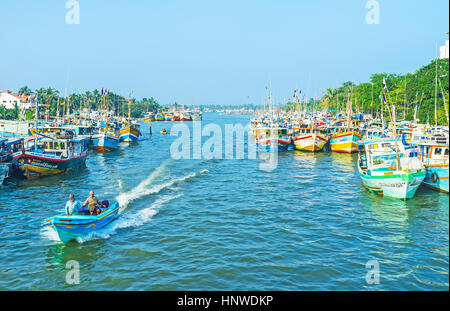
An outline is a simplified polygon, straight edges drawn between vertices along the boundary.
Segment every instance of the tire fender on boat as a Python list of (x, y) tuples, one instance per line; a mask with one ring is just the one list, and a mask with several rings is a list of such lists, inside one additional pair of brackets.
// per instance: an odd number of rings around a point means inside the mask
[(434, 171), (431, 176), (432, 181), (435, 183), (438, 181), (438, 177), (436, 173)]

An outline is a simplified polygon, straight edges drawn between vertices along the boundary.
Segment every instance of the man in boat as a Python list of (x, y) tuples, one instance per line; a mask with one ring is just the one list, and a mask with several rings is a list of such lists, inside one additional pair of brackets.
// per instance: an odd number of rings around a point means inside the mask
[(81, 206), (80, 202), (79, 201), (75, 201), (75, 198), (73, 194), (71, 194), (69, 195), (69, 199), (66, 203), (65, 209), (67, 217), (68, 217), (78, 212), (78, 210)]
[(87, 204), (89, 211), (90, 215), (97, 215), (101, 213), (99, 206), (106, 208), (106, 207), (95, 195), (93, 191), (90, 191), (89, 196), (86, 200), (81, 208), (84, 208)]

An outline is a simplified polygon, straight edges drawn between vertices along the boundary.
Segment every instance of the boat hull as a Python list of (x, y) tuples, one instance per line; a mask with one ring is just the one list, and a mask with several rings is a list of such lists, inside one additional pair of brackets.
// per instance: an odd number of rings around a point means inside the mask
[(52, 229), (56, 231), (60, 240), (64, 243), (84, 237), (103, 228), (118, 217), (119, 211), (119, 204), (116, 202), (104, 212), (95, 216), (88, 216), (76, 215), (68, 217), (64, 214), (47, 219), (46, 222)]
[(449, 194), (449, 163), (444, 163), (446, 164), (425, 165), (426, 169), (426, 176), (423, 182), (426, 186), (434, 190), (435, 190)]
[(99, 134), (101, 135), (96, 135), (92, 137), (93, 149), (99, 152), (108, 152), (113, 151), (118, 148), (119, 139), (113, 136), (109, 135)]
[(297, 136), (297, 137), (293, 139), (294, 147), (296, 150), (309, 151), (314, 152), (321, 151), (328, 141), (328, 139), (324, 136), (326, 135), (321, 135), (311, 134), (313, 135)]
[(140, 131), (132, 127), (125, 127), (119, 131), (119, 142), (122, 142), (133, 143), (138, 141), (138, 137), (141, 135)]
[(426, 170), (408, 173), (404, 172), (398, 173), (394, 173), (391, 175), (386, 174), (381, 176), (371, 176), (363, 173), (361, 169), (358, 170), (364, 187), (368, 190), (382, 196), (387, 196), (400, 199), (409, 199), (414, 196), (418, 188), (424, 179), (426, 174)]
[(357, 133), (353, 132), (347, 132), (345, 133), (340, 134), (336, 135), (333, 135), (330, 140), (330, 147), (332, 152), (345, 153), (354, 153), (358, 151), (358, 143), (361, 139), (361, 135)]
[(44, 154), (24, 153), (20, 156), (17, 162), (19, 170), (23, 172), (27, 177), (31, 175), (52, 175), (62, 173), (74, 169), (78, 168), (84, 165), (87, 157), (87, 152), (77, 157), (72, 158), (68, 159), (61, 159), (50, 157), (45, 156)]
[(291, 142), (287, 140), (276, 138), (268, 138), (270, 139), (261, 140), (257, 140), (256, 144), (257, 146), (257, 150), (260, 152), (271, 152), (269, 153), (276, 152), (283, 152), (288, 151), (289, 145), (290, 147)]

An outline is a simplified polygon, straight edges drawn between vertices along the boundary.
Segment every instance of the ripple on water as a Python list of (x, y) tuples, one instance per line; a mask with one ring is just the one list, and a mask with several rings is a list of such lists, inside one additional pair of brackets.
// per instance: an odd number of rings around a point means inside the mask
[[(448, 229), (448, 196), (421, 187), (414, 199), (405, 202), (376, 196), (363, 189), (356, 168), (356, 155), (344, 155), (325, 152), (321, 153), (289, 152), (279, 156), (277, 168), (271, 172), (259, 170), (259, 160), (175, 160), (170, 158), (169, 147), (176, 137), (158, 135), (160, 128), (172, 125), (167, 123), (153, 122), (154, 135), (132, 148), (121, 148), (119, 152), (101, 155), (90, 151), (85, 168), (76, 172), (34, 180), (16, 180), (0, 189), (0, 263), (0, 289), (65, 290), (392, 290), (448, 290)], [(92, 188), (100, 199), (118, 200), (122, 207), (119, 218), (103, 231), (80, 241), (63, 244), (57, 242), (53, 231), (42, 224), (42, 220), (61, 211), (69, 193), (74, 193), (82, 201)], [(76, 260), (80, 263), (81, 283), (75, 287), (65, 284), (66, 262)], [(378, 260), (380, 267), (380, 285), (369, 286), (365, 280), (368, 260)], [(223, 126), (227, 123), (248, 123), (248, 116), (223, 116), (205, 113), (205, 119)], [(148, 124), (142, 124), (143, 133), (148, 133)]]

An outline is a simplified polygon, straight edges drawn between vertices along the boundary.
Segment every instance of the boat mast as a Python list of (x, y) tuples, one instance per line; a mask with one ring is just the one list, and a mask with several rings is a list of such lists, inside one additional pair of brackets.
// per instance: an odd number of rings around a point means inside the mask
[[(385, 89), (388, 95), (388, 98), (387, 98), (383, 91), (383, 93), (385, 96), (385, 98), (387, 105), (388, 111), (391, 118), (392, 128), (394, 136), (395, 148), (397, 163), (396, 162), (397, 168), (398, 171), (400, 168), (400, 160), (398, 146), (397, 140), (396, 125), (395, 109), (395, 105), (393, 105), (389, 102), (391, 101), (387, 99), (389, 98), (390, 99), (389, 91), (387, 87), (387, 85), (385, 79), (383, 81), (383, 89)], [(392, 109), (392, 112), (389, 106), (390, 105), (392, 105)]]
[(374, 101), (373, 92), (373, 83), (371, 83), (372, 88), (371, 91), (371, 110), (370, 114), (371, 112), (371, 116), (373, 119), (373, 99)]
[(384, 128), (385, 130), (384, 121), (383, 105), (383, 98), (382, 94), (380, 94), (380, 98), (381, 112), (381, 119), (382, 125), (383, 135), (384, 133)]
[(407, 95), (406, 90), (407, 84), (406, 77), (405, 75), (404, 88), (404, 112), (403, 110), (404, 114), (404, 120), (406, 120), (406, 118), (407, 110), (406, 112), (407, 106), (406, 107)]
[(350, 89), (348, 91), (348, 105), (347, 109), (348, 117), (347, 130), (350, 131), (351, 114), (352, 112), (352, 105)]
[(38, 116), (39, 112), (38, 107), (38, 99), (36, 96), (36, 105), (35, 109), (36, 107), (35, 120), (35, 128), (34, 139), (35, 137), (34, 142), (35, 142), (34, 145), (35, 152), (37, 152), (37, 132)]
[(436, 65), (435, 86), (435, 127), (437, 127), (437, 97), (438, 91), (437, 87), (438, 81), (438, 67), (437, 50), (437, 42), (436, 44)]

